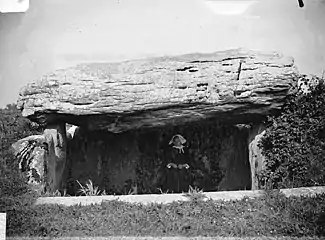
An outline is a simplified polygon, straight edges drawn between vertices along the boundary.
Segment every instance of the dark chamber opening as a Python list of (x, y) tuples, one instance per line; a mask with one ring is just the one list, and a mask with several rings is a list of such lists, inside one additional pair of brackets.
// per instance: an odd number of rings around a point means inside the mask
[[(206, 192), (210, 191), (231, 190), (251, 190), (251, 181), (248, 148), (248, 130), (244, 128), (238, 128), (234, 126), (222, 125), (215, 121), (210, 121), (192, 123), (178, 126), (136, 130), (117, 134), (101, 131), (94, 131), (88, 132), (81, 129), (77, 131), (74, 138), (68, 141), (68, 155), (66, 172), (65, 187), (70, 195), (75, 195), (80, 187), (75, 180), (84, 183), (90, 179), (97, 186), (108, 194), (147, 194), (188, 192), (190, 186), (201, 189)], [(173, 136), (180, 134), (186, 141), (181, 150), (170, 143)]]

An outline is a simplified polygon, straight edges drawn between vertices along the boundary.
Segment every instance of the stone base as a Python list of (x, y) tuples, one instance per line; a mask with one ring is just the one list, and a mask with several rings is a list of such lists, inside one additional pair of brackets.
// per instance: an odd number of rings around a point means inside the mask
[[(154, 203), (163, 204), (167, 204), (171, 203), (175, 201), (187, 201), (190, 199), (182, 194), (151, 194), (149, 195), (139, 195), (117, 196), (92, 196), (70, 197), (48, 197), (38, 198), (35, 204), (37, 205), (46, 204), (58, 204), (66, 206), (71, 206), (79, 204), (83, 205), (100, 204), (104, 201), (108, 201), (117, 200), (134, 204), (150, 204)], [(253, 191), (249, 190), (250, 191), (242, 191), (220, 192), (213, 192), (203, 193), (206, 197), (204, 200), (208, 199), (224, 201), (229, 201), (240, 200), (245, 197), (254, 198), (262, 197), (265, 193), (263, 190), (257, 190)], [(287, 197), (294, 196), (305, 196), (312, 197), (318, 194), (325, 194), (325, 186), (319, 186), (317, 187), (307, 187), (287, 189), (282, 189), (279, 191)]]

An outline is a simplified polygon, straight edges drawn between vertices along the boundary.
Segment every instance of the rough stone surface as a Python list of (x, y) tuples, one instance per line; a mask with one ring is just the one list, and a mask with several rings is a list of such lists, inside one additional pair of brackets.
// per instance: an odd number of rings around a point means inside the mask
[(209, 118), (215, 118), (221, 121), (239, 123), (259, 122), (265, 115), (275, 113), (280, 109), (284, 98), (297, 80), (297, 71), (292, 58), (283, 56), (277, 53), (263, 53), (240, 49), (226, 51), (207, 54), (190, 54), (172, 57), (165, 57), (116, 63), (102, 63), (82, 64), (71, 68), (58, 70), (45, 76), (22, 89), (18, 102), (18, 106), (22, 111), (23, 115), (41, 124), (46, 124), (62, 121), (83, 127), (90, 130), (104, 129), (115, 133), (138, 128), (172, 125)]
[(265, 165), (265, 158), (262, 154), (262, 152), (258, 145), (261, 139), (265, 133), (265, 127), (261, 124), (260, 124), (253, 126), (253, 128), (249, 131), (248, 142), (249, 153), (249, 157), (251, 172), (252, 190), (257, 190), (259, 189), (258, 178), (259, 173), (264, 169)]
[(51, 125), (46, 128), (43, 135), (35, 135), (27, 137), (18, 141), (11, 146), (14, 154), (19, 160), (19, 169), (27, 174), (29, 185), (35, 190), (42, 192), (55, 192), (55, 191), (63, 188), (65, 184), (63, 181), (66, 162), (66, 144), (67, 138), (64, 123), (59, 125)]
[(64, 184), (63, 179), (66, 165), (67, 143), (67, 137), (66, 128), (65, 124), (61, 123), (56, 125), (48, 125), (44, 132), (45, 139), (48, 144), (48, 154), (45, 155), (45, 161), (48, 166), (47, 179), (49, 191), (52, 192), (64, 188)]
[(77, 126), (71, 126), (71, 127), (67, 129), (67, 137), (68, 139), (72, 139), (78, 130), (80, 128)]
[(22, 139), (12, 144), (12, 149), (15, 156), (19, 161), (19, 169), (27, 175), (28, 183), (33, 189), (41, 192), (45, 190), (46, 174), (46, 165), (44, 161), (44, 158), (46, 154), (46, 149), (44, 144), (46, 143), (45, 137), (42, 135), (33, 135)]

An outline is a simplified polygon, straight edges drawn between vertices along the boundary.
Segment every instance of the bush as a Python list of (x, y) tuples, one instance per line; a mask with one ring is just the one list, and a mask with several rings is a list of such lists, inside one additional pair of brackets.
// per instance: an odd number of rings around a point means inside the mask
[(0, 110), (0, 178), (0, 197), (9, 196), (17, 196), (25, 194), (29, 192), (28, 187), (26, 183), (26, 177), (20, 171), (18, 167), (18, 162), (15, 158), (11, 150), (11, 144), (27, 136), (37, 134), (41, 134), (42, 130), (40, 127), (22, 116), (19, 110), (17, 109), (15, 104), (10, 104), (5, 108)]
[(298, 91), (288, 96), (282, 112), (280, 116), (269, 118), (268, 123), (271, 125), (267, 128), (266, 133), (261, 140), (260, 145), (263, 154), (266, 158), (266, 164), (265, 169), (259, 176), (260, 185), (265, 188), (280, 188), (303, 187), (325, 185), (325, 163), (324, 159), (325, 149), (325, 85), (322, 79), (317, 78), (319, 82), (317, 85), (311, 87), (310, 93), (306, 94), (299, 93)]

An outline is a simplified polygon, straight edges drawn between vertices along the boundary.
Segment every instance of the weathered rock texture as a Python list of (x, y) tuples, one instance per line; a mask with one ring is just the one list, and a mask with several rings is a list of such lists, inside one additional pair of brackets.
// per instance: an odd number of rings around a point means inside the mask
[(43, 135), (35, 135), (27, 137), (18, 141), (11, 146), (14, 153), (15, 157), (19, 159), (19, 167), (22, 172), (26, 173), (29, 185), (35, 190), (42, 192), (54, 192), (65, 187), (65, 179), (63, 182), (64, 175), (64, 171), (66, 167), (66, 144), (67, 134), (65, 131), (65, 124), (48, 126), (45, 130)]
[(190, 54), (172, 57), (165, 57), (116, 63), (102, 63), (82, 64), (72, 68), (59, 70), (44, 76), (37, 82), (30, 84), (21, 91), (18, 104), (22, 111), (23, 115), (41, 124), (50, 124), (63, 121), (91, 130), (103, 129), (117, 133), (132, 129), (180, 124), (185, 122), (196, 121), (208, 118), (214, 118), (229, 123), (242, 123), (259, 122), (265, 115), (276, 113), (280, 108), (284, 98), (293, 85), (296, 84), (297, 74), (293, 59), (277, 53), (263, 53), (239, 49), (207, 54)]
[(252, 190), (256, 190), (260, 189), (259, 187), (258, 176), (264, 168), (265, 166), (265, 158), (262, 154), (262, 150), (258, 147), (259, 144), (261, 139), (265, 133), (265, 127), (263, 124), (259, 124), (254, 126), (253, 127), (249, 132), (248, 141), (249, 154), (249, 158), (251, 171), (251, 178), (252, 182), (251, 186)]
[(51, 187), (50, 191), (54, 191), (60, 189), (65, 186), (62, 180), (63, 176), (66, 165), (67, 143), (67, 138), (66, 127), (64, 123), (60, 123), (55, 125), (48, 125), (44, 132), (45, 139), (48, 144), (49, 154), (47, 155), (45, 160), (48, 164), (48, 171), (49, 169), (48, 175), (50, 179), (48, 179)]
[(46, 168), (47, 170), (46, 162), (44, 161), (46, 153), (46, 143), (44, 135), (33, 135), (22, 139), (13, 144), (12, 145), (12, 150), (15, 156), (19, 161), (19, 169), (26, 174), (28, 180), (28, 184), (35, 190), (40, 191), (45, 191), (46, 179)]

